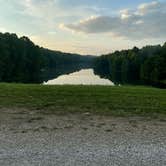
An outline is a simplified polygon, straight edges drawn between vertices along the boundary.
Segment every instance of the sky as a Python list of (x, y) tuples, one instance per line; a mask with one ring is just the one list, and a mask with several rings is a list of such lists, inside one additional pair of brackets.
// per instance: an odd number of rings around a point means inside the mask
[(135, 46), (140, 47), (147, 45), (163, 44), (166, 40), (166, 0), (88, 0), (4, 0), (0, 0), (0, 32), (9, 32), (18, 34), (18, 36), (28, 36), (36, 44), (54, 50), (59, 50), (65, 52), (78, 53), (86, 55), (99, 55), (108, 53), (117, 50), (128, 49)]

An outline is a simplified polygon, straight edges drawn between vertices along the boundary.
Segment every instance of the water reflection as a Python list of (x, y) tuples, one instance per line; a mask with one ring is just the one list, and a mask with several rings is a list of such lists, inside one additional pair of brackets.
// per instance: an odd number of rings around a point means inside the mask
[(85, 69), (87, 70), (83, 69), (85, 70), (80, 70), (79, 72), (75, 72), (67, 75), (62, 75), (57, 78), (44, 83), (46, 85), (114, 85), (111, 81), (107, 79), (103, 79), (99, 77), (100, 76), (94, 74), (93, 69)]

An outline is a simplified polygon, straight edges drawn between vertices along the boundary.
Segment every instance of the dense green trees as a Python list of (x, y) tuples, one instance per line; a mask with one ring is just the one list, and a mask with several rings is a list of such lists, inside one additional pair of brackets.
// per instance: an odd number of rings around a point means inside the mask
[(166, 87), (166, 44), (162, 45), (164, 46), (156, 45), (158, 46), (148, 46), (144, 47), (141, 49), (139, 49), (135, 47), (133, 49), (129, 50), (117, 51), (111, 54), (101, 56), (101, 57), (96, 58), (94, 67), (95, 73), (100, 75), (102, 77), (108, 78), (114, 82), (116, 84), (144, 84), (156, 86), (161, 87)]
[[(11, 82), (34, 83), (40, 83), (49, 79), (54, 78), (61, 74), (73, 72), (80, 69), (85, 68), (92, 67), (92, 63), (95, 57), (89, 56), (82, 56), (75, 54), (64, 53), (57, 51), (53, 51), (36, 46), (35, 44), (26, 37), (18, 38), (16, 34), (5, 33), (5, 34), (0, 33), (0, 82)], [(111, 54), (105, 55), (95, 58), (94, 69), (95, 73), (100, 75), (102, 77), (108, 78), (116, 84), (144, 84), (162, 87), (166, 87), (166, 43), (162, 46), (159, 45), (155, 46), (147, 46), (140, 49), (135, 47), (130, 50), (117, 51)]]
[(7, 33), (5, 34), (0, 34), (0, 81), (7, 82), (14, 82), (40, 82), (40, 70), (42, 66), (40, 57), (39, 52), (39, 48), (32, 43), (28, 38), (24, 37), (23, 37), (19, 39), (18, 38), (15, 34), (11, 34)]
[(56, 77), (61, 74), (68, 73), (82, 68), (91, 67), (93, 57), (89, 56), (82, 56), (75, 54), (69, 54), (56, 51), (52, 51), (47, 49), (41, 48), (37, 46), (31, 41), (26, 37), (18, 38), (16, 34), (12, 34), (6, 33), (4, 34), (0, 33), (0, 82), (12, 82), (35, 83), (40, 83), (49, 79)]

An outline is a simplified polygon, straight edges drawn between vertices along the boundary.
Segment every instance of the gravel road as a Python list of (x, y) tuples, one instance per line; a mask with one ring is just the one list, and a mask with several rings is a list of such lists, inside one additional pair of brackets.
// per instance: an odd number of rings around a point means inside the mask
[(0, 166), (166, 166), (166, 118), (163, 117), (155, 119), (150, 118), (132, 117), (128, 118), (124, 117), (123, 118), (106, 116), (100, 116), (87, 114), (71, 114), (65, 115), (43, 114), (42, 111), (37, 111), (0, 109)]

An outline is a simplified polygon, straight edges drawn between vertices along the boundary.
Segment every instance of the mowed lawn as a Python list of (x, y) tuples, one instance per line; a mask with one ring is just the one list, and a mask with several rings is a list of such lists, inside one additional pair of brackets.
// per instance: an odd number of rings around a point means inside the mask
[(0, 86), (0, 108), (11, 108), (15, 109), (20, 108), (24, 108), (34, 110), (40, 110), (44, 113), (69, 113), (84, 113), (105, 114), (118, 116), (133, 115), (152, 115), (161, 114), (166, 115), (166, 90), (149, 87), (137, 86), (124, 86), (120, 87), (108, 86), (66, 86), (68, 85), (60, 86), (32, 85), (16, 84), (8, 84), (2, 83)]

